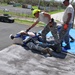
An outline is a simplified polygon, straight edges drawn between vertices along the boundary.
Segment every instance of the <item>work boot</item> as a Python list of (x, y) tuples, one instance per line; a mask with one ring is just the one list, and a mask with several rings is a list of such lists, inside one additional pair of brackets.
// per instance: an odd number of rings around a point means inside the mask
[(54, 51), (57, 53), (61, 53), (62, 48), (61, 45), (62, 44), (56, 44), (52, 47), (51, 47), (53, 50)]
[(53, 45), (48, 46), (54, 51), (58, 50), (57, 49), (56, 45), (51, 46)]
[(56, 53), (61, 53), (61, 51), (62, 50), (58, 49), (57, 48)]
[(48, 48), (45, 48), (43, 51), (43, 53), (47, 53), (46, 54), (48, 53), (51, 57), (52, 55), (52, 49)]

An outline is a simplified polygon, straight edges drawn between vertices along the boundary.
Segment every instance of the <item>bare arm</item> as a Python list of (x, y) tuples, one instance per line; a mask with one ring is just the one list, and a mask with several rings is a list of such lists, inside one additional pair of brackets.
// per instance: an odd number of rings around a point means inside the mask
[(68, 17), (66, 23), (64, 25), (64, 29), (67, 30), (68, 26), (69, 23), (72, 15), (71, 13), (68, 13)]
[(51, 15), (45, 12), (44, 13), (43, 12), (44, 16), (49, 18), (50, 21), (51, 19)]
[(27, 32), (32, 28), (37, 25), (39, 21), (38, 20), (33, 24), (32, 25), (32, 26), (27, 29), (26, 32)]
[(70, 20), (72, 16), (72, 14), (70, 13), (68, 13), (68, 17), (66, 23), (67, 24), (69, 24)]

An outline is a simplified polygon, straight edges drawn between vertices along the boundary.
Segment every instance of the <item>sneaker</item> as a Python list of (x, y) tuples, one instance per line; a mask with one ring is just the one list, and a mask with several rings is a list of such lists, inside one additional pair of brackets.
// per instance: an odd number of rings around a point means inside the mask
[(70, 42), (74, 42), (75, 40), (73, 39), (71, 40), (70, 41)]
[(43, 52), (44, 53), (48, 53), (51, 57), (52, 55), (52, 50), (49, 48), (45, 48)]
[(10, 34), (9, 38), (13, 40), (14, 39), (14, 35), (12, 34)]
[(68, 49), (70, 49), (70, 46), (66, 45), (64, 48), (67, 50)]

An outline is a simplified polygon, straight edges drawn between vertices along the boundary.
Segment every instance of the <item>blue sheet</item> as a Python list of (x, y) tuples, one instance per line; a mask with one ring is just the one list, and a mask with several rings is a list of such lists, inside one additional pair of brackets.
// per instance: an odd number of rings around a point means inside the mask
[[(70, 52), (70, 53), (75, 54), (75, 40), (74, 42), (70, 42), (71, 49), (67, 49), (69, 50), (62, 49), (63, 51)], [(75, 39), (75, 29), (71, 29), (69, 34)], [(52, 35), (50, 31), (47, 35), (47, 37), (53, 36)], [(65, 43), (62, 44), (65, 45)]]

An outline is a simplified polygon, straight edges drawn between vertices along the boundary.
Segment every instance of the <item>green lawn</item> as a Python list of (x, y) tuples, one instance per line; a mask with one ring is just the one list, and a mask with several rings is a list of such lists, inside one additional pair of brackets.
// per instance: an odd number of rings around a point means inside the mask
[(0, 5), (5, 6), (9, 5), (6, 3), (0, 3)]
[[(0, 14), (5, 14), (3, 13), (9, 14), (13, 16), (25, 17), (34, 18), (34, 17), (32, 14), (28, 15), (30, 14), (18, 13), (11, 12), (9, 11), (10, 12), (5, 12), (1, 10), (0, 9)], [(56, 10), (58, 11), (47, 12), (50, 14), (54, 14), (59, 12), (63, 12), (65, 10)]]
[(36, 6), (32, 6), (33, 9), (38, 9), (38, 7)]
[[(23, 17), (30, 18), (34, 18), (34, 16), (32, 14), (28, 15), (30, 14), (19, 13), (9, 12), (11, 11), (7, 12), (3, 12), (5, 11), (0, 10), (0, 15), (4, 14), (8, 14), (14, 17), (18, 17), (25, 18)], [(24, 20), (16, 19), (15, 18), (15, 22), (22, 24), (31, 25), (35, 22), (32, 21)], [(56, 10), (58, 11), (47, 12), (50, 14), (54, 14), (59, 12), (63, 12), (63, 10)], [(36, 26), (44, 26), (44, 24), (43, 23), (40, 23)], [(39, 8), (36, 6), (31, 7), (34, 9), (35, 9)], [(2, 3), (4, 4), (0, 4), (4, 6), (8, 4), (6, 4)]]
[(51, 14), (54, 14), (65, 11), (62, 9), (60, 10), (48, 12)]
[[(15, 22), (20, 24), (31, 25), (35, 22), (33, 21), (25, 20), (15, 19)], [(37, 24), (37, 26), (44, 26), (44, 24), (40, 22), (40, 23)]]

